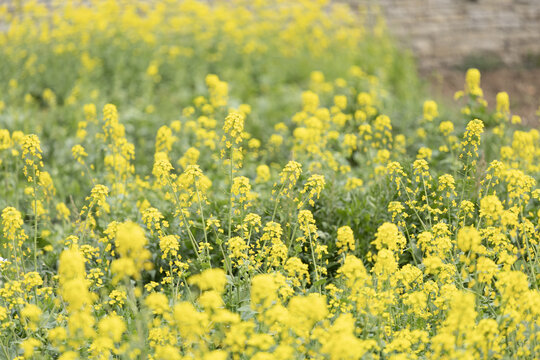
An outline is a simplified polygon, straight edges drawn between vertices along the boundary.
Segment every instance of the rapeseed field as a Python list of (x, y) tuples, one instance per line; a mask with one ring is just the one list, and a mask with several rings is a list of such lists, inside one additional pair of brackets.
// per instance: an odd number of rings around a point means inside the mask
[(0, 262), (0, 359), (202, 359), (206, 360), (245, 359), (537, 359), (540, 355), (540, 187), (540, 133), (511, 111), (509, 95), (501, 91), (492, 105), (484, 99), (479, 70), (469, 69), (451, 107), (431, 100), (417, 76), (412, 56), (396, 47), (376, 12), (323, 1), (230, 1), (160, 0), (153, 1), (95, 0), (58, 2), (16, 1), (0, 7)]

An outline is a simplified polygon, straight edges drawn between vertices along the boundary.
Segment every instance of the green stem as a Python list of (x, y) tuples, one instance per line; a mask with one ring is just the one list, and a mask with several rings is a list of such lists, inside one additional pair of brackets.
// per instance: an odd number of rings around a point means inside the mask
[(232, 145), (230, 149), (229, 170), (230, 189), (229, 194), (229, 205), (228, 226), (228, 237), (229, 241), (231, 239), (232, 219), (233, 193), (232, 195), (233, 177), (233, 148)]
[[(412, 206), (411, 207), (415, 213), (418, 219), (422, 225), (425, 231), (427, 231), (427, 228), (425, 224), (422, 220), (416, 208), (417, 207)], [(406, 194), (410, 204), (412, 205), (412, 199), (411, 199), (406, 187), (405, 186), (400, 177), (400, 183), (403, 189), (403, 190)]]
[(2, 340), (1, 345), (1, 346), (6, 357), (6, 359), (10, 359), (12, 357), (9, 354), (9, 353), (6, 347), (3, 342)]
[(206, 228), (206, 224), (202, 206), (201, 198), (199, 192), (198, 186), (197, 185), (197, 181), (194, 182), (198, 200), (199, 208), (202, 224), (204, 235), (205, 240), (205, 244), (207, 255), (208, 262), (211, 268), (210, 260), (209, 245), (207, 233)]
[(279, 204), (280, 196), (285, 186), (285, 182), (281, 187), (279, 191), (276, 196), (276, 200), (272, 215), (271, 221), (273, 222), (274, 221), (277, 210), (278, 204)]
[(172, 185), (168, 176), (167, 177), (167, 182), (174, 196), (176, 205), (177, 211), (179, 211), (182, 218), (182, 220), (186, 229), (188, 233), (188, 236), (193, 246), (197, 256), (198, 260), (202, 263), (199, 252), (199, 248), (191, 231), (189, 228), (187, 221), (183, 212), (181, 208), (180, 209), (180, 204), (178, 196)]
[(33, 187), (34, 209), (34, 242), (34, 271), (37, 272), (37, 229), (38, 225), (37, 204), (37, 200), (36, 171), (35, 167), (33, 167)]
[[(312, 260), (314, 265), (314, 269), (316, 278), (316, 282), (318, 282), (320, 278), (319, 275), (317, 268), (317, 265), (314, 251), (312, 237), (310, 231), (309, 233), (309, 237), (311, 252)], [(320, 286), (318, 283), (317, 287), (319, 294), (320, 292)]]

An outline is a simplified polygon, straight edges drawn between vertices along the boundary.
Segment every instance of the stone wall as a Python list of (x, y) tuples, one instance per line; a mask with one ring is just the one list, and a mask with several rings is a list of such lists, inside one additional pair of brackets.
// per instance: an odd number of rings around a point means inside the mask
[(425, 68), (459, 65), (472, 56), (482, 56), (485, 61), (500, 61), (509, 65), (519, 63), (528, 55), (540, 55), (540, 0), (335, 0), (349, 3), (354, 7), (361, 5), (371, 6), (378, 4), (386, 18), (388, 27), (400, 42), (411, 48), (417, 56), (421, 66)]

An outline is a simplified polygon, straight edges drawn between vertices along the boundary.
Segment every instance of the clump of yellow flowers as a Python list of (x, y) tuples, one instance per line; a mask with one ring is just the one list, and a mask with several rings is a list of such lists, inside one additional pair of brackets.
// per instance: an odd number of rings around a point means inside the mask
[[(384, 68), (348, 63), (342, 75), (314, 68), (294, 88), (285, 78), (268, 79), (258, 70), (301, 63), (304, 51), (318, 64), (339, 62), (327, 53), (339, 50), (344, 62), (351, 45), (366, 42), (368, 29), (356, 26), (357, 15), (323, 1), (234, 1), (223, 3), (167, 0), (148, 4), (112, 0), (91, 2), (77, 1), (49, 8), (31, 1), (18, 8), (0, 7), (0, 13), (11, 26), (0, 37), (1, 50), (19, 70), (0, 95), (0, 213), (0, 359), (152, 359), (156, 360), (219, 359), (536, 359), (540, 356), (540, 188), (540, 132), (524, 126), (511, 110), (508, 94), (500, 93), (491, 109), (484, 98), (478, 69), (467, 71), (464, 89), (456, 94), (462, 112), (443, 111), (435, 100), (421, 99), (410, 112), (415, 126), (404, 124), (389, 111), (393, 91)], [(33, 51), (42, 47), (51, 48), (58, 60), (81, 70), (76, 82), (59, 81)], [(261, 97), (253, 98), (252, 87), (235, 88), (235, 79), (253, 71)], [(116, 49), (132, 50), (136, 47), (153, 50), (151, 58), (113, 54)], [(23, 84), (29, 76), (50, 85), (38, 93)], [(277, 119), (264, 118), (262, 108), (284, 106)], [(167, 83), (183, 82), (186, 98), (169, 91)], [(64, 122), (47, 124), (39, 120), (52, 114)], [(128, 69), (137, 90), (121, 80)], [(243, 72), (234, 72), (227, 61), (243, 66)], [(191, 65), (189, 82), (180, 67)], [(294, 102), (272, 97), (281, 91)], [(126, 100), (134, 93), (141, 95), (132, 103)]]

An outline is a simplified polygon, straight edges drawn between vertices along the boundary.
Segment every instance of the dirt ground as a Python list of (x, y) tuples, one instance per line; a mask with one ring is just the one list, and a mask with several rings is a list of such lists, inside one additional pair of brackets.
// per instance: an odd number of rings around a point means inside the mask
[[(540, 104), (540, 68), (499, 68), (497, 69), (481, 71), (481, 84), (489, 107), (494, 108), (496, 103), (495, 98), (497, 93), (501, 91), (506, 91), (509, 95), (511, 112), (522, 117), (524, 124), (536, 127), (540, 127), (539, 116), (535, 114), (539, 110)], [(430, 71), (422, 71), (421, 74), (428, 82), (435, 97), (451, 98), (456, 91), (463, 88), (465, 77), (465, 70), (447, 69), (438, 69)]]

